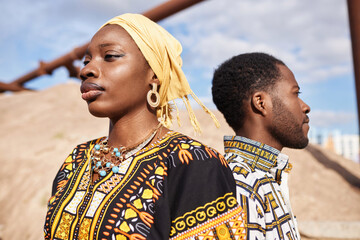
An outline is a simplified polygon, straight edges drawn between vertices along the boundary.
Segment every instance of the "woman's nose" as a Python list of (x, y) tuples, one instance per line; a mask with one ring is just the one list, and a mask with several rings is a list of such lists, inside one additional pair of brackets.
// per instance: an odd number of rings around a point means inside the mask
[(84, 81), (89, 78), (93, 77), (94, 78), (98, 77), (99, 70), (98, 72), (98, 70), (93, 63), (89, 62), (81, 69), (80, 74), (80, 78)]

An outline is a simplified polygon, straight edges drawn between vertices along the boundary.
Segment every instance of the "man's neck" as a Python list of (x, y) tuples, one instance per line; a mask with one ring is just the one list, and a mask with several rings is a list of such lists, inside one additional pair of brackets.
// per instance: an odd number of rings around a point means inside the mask
[(236, 135), (239, 136), (245, 137), (249, 139), (254, 140), (261, 143), (265, 144), (274, 148), (280, 151), (283, 149), (283, 145), (272, 136), (267, 131), (260, 128), (253, 127), (251, 128), (242, 128), (236, 131), (235, 132)]
[[(272, 147), (257, 141), (241, 136), (224, 136), (224, 148), (226, 156), (240, 156), (243, 162), (247, 163), (250, 166), (255, 169), (256, 168), (269, 173), (270, 170), (278, 165), (278, 156), (281, 154), (280, 151)], [(238, 161), (237, 159), (233, 161)]]

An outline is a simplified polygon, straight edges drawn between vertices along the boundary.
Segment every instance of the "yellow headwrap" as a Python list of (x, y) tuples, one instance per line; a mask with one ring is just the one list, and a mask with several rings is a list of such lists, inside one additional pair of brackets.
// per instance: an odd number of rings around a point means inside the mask
[(177, 113), (178, 122), (180, 125), (179, 112), (174, 99), (178, 98), (182, 98), (187, 109), (191, 123), (196, 132), (201, 132), (200, 126), (190, 105), (188, 95), (191, 95), (196, 101), (213, 119), (218, 128), (219, 124), (213, 113), (203, 105), (191, 89), (185, 76), (181, 68), (182, 64), (182, 60), (180, 55), (182, 51), (182, 46), (174, 37), (158, 24), (140, 14), (131, 14), (127, 13), (116, 17), (105, 23), (101, 28), (109, 24), (115, 24), (119, 25), (126, 30), (133, 39), (156, 75), (160, 82), (159, 94), (160, 96), (160, 103), (157, 112), (157, 117), (161, 119), (162, 123), (167, 127), (171, 126), (172, 122), (171, 117), (169, 102), (173, 100)]

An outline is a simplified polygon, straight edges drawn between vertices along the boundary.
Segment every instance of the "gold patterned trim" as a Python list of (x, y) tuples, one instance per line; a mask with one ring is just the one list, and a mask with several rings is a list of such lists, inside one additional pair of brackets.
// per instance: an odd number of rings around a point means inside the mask
[(222, 214), (217, 217), (186, 231), (177, 235), (177, 236), (170, 238), (170, 240), (183, 240), (188, 239), (192, 237), (194, 237), (202, 233), (203, 232), (210, 230), (211, 228), (215, 228), (225, 223), (230, 221), (231, 219), (235, 218), (241, 214), (243, 210), (241, 207), (242, 206), (238, 206), (234, 209), (230, 210), (226, 213)]
[(241, 207), (236, 207), (237, 203), (236, 199), (232, 193), (228, 193), (223, 196), (211, 202), (199, 207), (192, 211), (187, 213), (180, 217), (174, 220), (171, 227), (170, 234), (171, 239), (185, 239), (189, 237), (198, 235), (202, 232), (212, 228), (229, 221), (237, 215), (241, 213), (242, 209)]
[[(277, 165), (277, 154), (268, 149), (266, 149), (264, 144), (260, 144), (260, 146), (255, 146), (251, 144), (239, 141), (240, 140), (226, 140), (224, 141), (225, 151), (227, 153), (234, 153), (240, 155), (246, 156), (247, 159), (249, 164), (256, 164), (256, 166), (262, 168), (262, 170), (266, 170), (267, 171), (271, 168)], [(261, 164), (257, 164), (258, 160)]]

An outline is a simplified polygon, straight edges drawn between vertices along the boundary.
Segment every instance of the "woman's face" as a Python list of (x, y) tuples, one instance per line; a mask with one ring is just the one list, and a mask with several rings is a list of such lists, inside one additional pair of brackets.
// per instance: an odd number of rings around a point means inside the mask
[(118, 119), (128, 114), (136, 116), (143, 111), (147, 110), (146, 94), (150, 89), (150, 83), (153, 79), (154, 74), (138, 47), (128, 33), (121, 27), (117, 25), (107, 25), (101, 29), (95, 34), (90, 43), (84, 59), (84, 66), (80, 72), (80, 76), (82, 80), (81, 90), (83, 99), (87, 102), (90, 113), (98, 117), (108, 117), (114, 120)]

